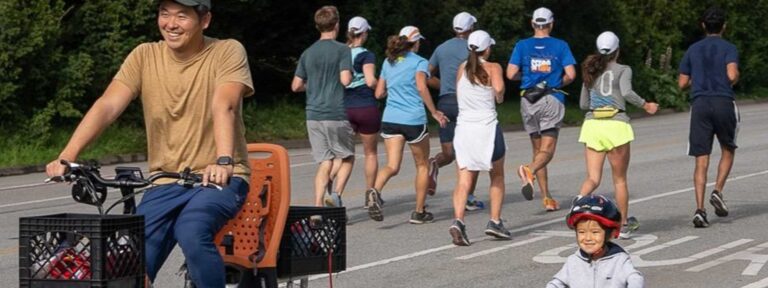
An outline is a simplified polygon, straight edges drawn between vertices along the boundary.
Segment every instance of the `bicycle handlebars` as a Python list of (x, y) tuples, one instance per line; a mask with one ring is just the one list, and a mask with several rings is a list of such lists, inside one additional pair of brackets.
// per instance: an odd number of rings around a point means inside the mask
[[(116, 167), (116, 176), (112, 179), (103, 178), (100, 174), (100, 165), (94, 162), (86, 163), (77, 163), (60, 160), (67, 168), (64, 175), (48, 178), (45, 182), (69, 182), (74, 183), (72, 189), (72, 197), (77, 202), (97, 206), (100, 214), (106, 214), (119, 203), (124, 203), (124, 214), (134, 214), (136, 208), (134, 196), (144, 191), (134, 192), (134, 189), (147, 187), (153, 184), (155, 180), (165, 178), (182, 180), (180, 184), (186, 187), (191, 187), (202, 182), (202, 176), (191, 172), (189, 167), (180, 173), (170, 172), (158, 172), (145, 179), (139, 167)], [(106, 199), (108, 187), (119, 188), (123, 197), (104, 211), (102, 205)], [(209, 182), (209, 186), (222, 190), (221, 186)]]

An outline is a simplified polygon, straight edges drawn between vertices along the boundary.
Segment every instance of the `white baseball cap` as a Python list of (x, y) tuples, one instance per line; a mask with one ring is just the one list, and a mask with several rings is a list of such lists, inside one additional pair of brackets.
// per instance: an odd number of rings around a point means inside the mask
[(427, 39), (421, 35), (419, 30), (417, 27), (413, 26), (405, 26), (400, 30), (399, 35), (399, 36), (403, 36), (407, 37), (408, 42), (418, 42), (416, 41), (423, 39)]
[(545, 25), (553, 22), (554, 20), (552, 11), (547, 8), (543, 7), (540, 7), (534, 11), (532, 18), (532, 22), (535, 24), (540, 25)]
[(467, 43), (467, 47), (472, 50), (471, 46), (475, 46), (478, 48), (474, 51), (480, 52), (484, 51), (492, 45), (496, 44), (495, 40), (485, 31), (481, 30), (478, 30), (471, 33), (468, 38)]
[(600, 54), (606, 55), (615, 52), (619, 47), (619, 39), (612, 31), (607, 31), (602, 33), (597, 37), (596, 44), (598, 50)]
[(467, 12), (461, 12), (454, 17), (453, 22), (453, 30), (459, 33), (469, 31), (472, 27), (478, 20), (473, 16)]
[(358, 16), (351, 18), (348, 24), (348, 31), (354, 31), (353, 34), (358, 35), (372, 29), (368, 22), (365, 18)]

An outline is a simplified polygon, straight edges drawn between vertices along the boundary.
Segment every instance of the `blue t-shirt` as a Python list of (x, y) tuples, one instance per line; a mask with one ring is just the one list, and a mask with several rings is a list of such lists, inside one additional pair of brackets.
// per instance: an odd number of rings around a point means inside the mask
[(356, 108), (373, 106), (377, 106), (377, 102), (374, 96), (374, 90), (366, 85), (363, 70), (363, 66), (367, 64), (375, 64), (375, 55), (366, 49), (361, 47), (356, 47), (351, 49), (351, 53), (353, 66), (353, 75), (352, 82), (346, 87), (345, 92), (344, 103), (346, 108)]
[(718, 36), (709, 36), (691, 45), (684, 55), (679, 67), (680, 73), (691, 77), (692, 85), (691, 100), (701, 96), (712, 96), (734, 98), (734, 93), (727, 75), (727, 65), (731, 63), (738, 63), (738, 52), (736, 46)]
[[(519, 67), (522, 75), (521, 89), (528, 89), (543, 81), (547, 81), (547, 87), (561, 88), (562, 82), (562, 77), (565, 67), (577, 64), (568, 45), (565, 41), (552, 37), (538, 38), (532, 37), (520, 41), (516, 43), (508, 64), (513, 64)], [(561, 93), (553, 93), (556, 98), (565, 104), (565, 96)]]
[(461, 63), (467, 60), (468, 56), (467, 41), (468, 40), (456, 37), (446, 41), (437, 47), (429, 60), (429, 64), (439, 69), (440, 85), (440, 92), (439, 96), (443, 96), (447, 94), (456, 94), (456, 77), (458, 68)]
[(427, 60), (416, 54), (408, 51), (404, 56), (397, 59), (394, 64), (390, 63), (387, 59), (383, 62), (380, 78), (386, 81), (387, 95), (386, 107), (383, 114), (382, 122), (409, 125), (419, 125), (426, 124), (427, 120), (423, 101), (417, 90), (416, 81), (415, 77), (417, 72), (423, 72), (429, 78), (428, 64)]

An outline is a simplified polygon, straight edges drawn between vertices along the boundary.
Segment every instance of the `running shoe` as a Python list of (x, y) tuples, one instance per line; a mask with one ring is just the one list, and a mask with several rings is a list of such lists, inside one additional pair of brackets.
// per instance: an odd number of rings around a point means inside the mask
[(450, 227), (449, 230), (450, 236), (451, 234), (453, 244), (459, 246), (469, 246), (470, 242), (467, 236), (464, 223), (460, 220), (456, 219)]
[[(365, 209), (368, 209), (369, 207), (369, 202), (367, 196), (368, 195), (364, 193), (364, 195), (366, 195), (364, 202), (364, 206), (361, 208)], [(381, 205), (382, 207), (385, 203), (385, 202), (381, 197), (381, 193), (377, 194)]]
[(435, 194), (436, 191), (437, 181), (439, 171), (439, 167), (437, 163), (437, 160), (433, 157), (428, 160), (429, 170), (428, 175), (428, 179), (427, 194), (431, 196)]
[(470, 211), (481, 210), (485, 208), (484, 206), (484, 202), (481, 201), (476, 199), (476, 198), (473, 194), (469, 194), (467, 200), (465, 207), (465, 211)]
[(555, 211), (560, 209), (559, 202), (549, 197), (545, 197), (542, 201), (542, 203), (546, 211), (549, 212)]
[(432, 213), (428, 212), (426, 210), (420, 213), (416, 211), (412, 211), (411, 217), (409, 221), (412, 224), (417, 224), (430, 223), (434, 221), (434, 217)]
[(633, 217), (628, 217), (627, 222), (626, 224), (622, 225), (619, 236), (620, 239), (630, 239), (632, 234), (639, 228), (639, 222), (636, 218), (632, 216)]
[(368, 203), (368, 213), (371, 219), (375, 221), (383, 221), (383, 213), (381, 207), (380, 194), (374, 187), (366, 191), (366, 198)]
[(486, 235), (491, 236), (497, 239), (511, 239), (511, 233), (505, 228), (503, 224), (503, 220), (499, 219), (499, 223), (495, 223), (493, 220), (489, 220), (486, 227), (485, 232)]
[(709, 222), (707, 220), (707, 216), (705, 211), (701, 209), (697, 209), (694, 215), (693, 222), (693, 223), (696, 228), (705, 228), (709, 226)]
[(518, 172), (518, 176), (520, 177), (522, 184), (521, 192), (525, 199), (529, 201), (533, 199), (533, 194), (534, 176), (532, 172), (528, 166), (524, 165), (520, 165)]
[(334, 192), (329, 195), (329, 196), (325, 198), (325, 206), (328, 207), (343, 207), (343, 205), (341, 197), (338, 193)]
[(727, 217), (729, 212), (722, 195), (718, 190), (713, 190), (711, 194), (710, 201), (709, 201), (712, 206), (714, 206), (715, 210), (715, 214), (720, 217)]

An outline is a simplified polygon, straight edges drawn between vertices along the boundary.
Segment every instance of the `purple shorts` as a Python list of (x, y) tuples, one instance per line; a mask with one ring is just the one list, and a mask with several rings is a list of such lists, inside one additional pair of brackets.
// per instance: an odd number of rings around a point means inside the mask
[(354, 131), (361, 134), (375, 134), (380, 131), (381, 123), (381, 113), (376, 105), (365, 107), (347, 108), (346, 113), (349, 121)]

